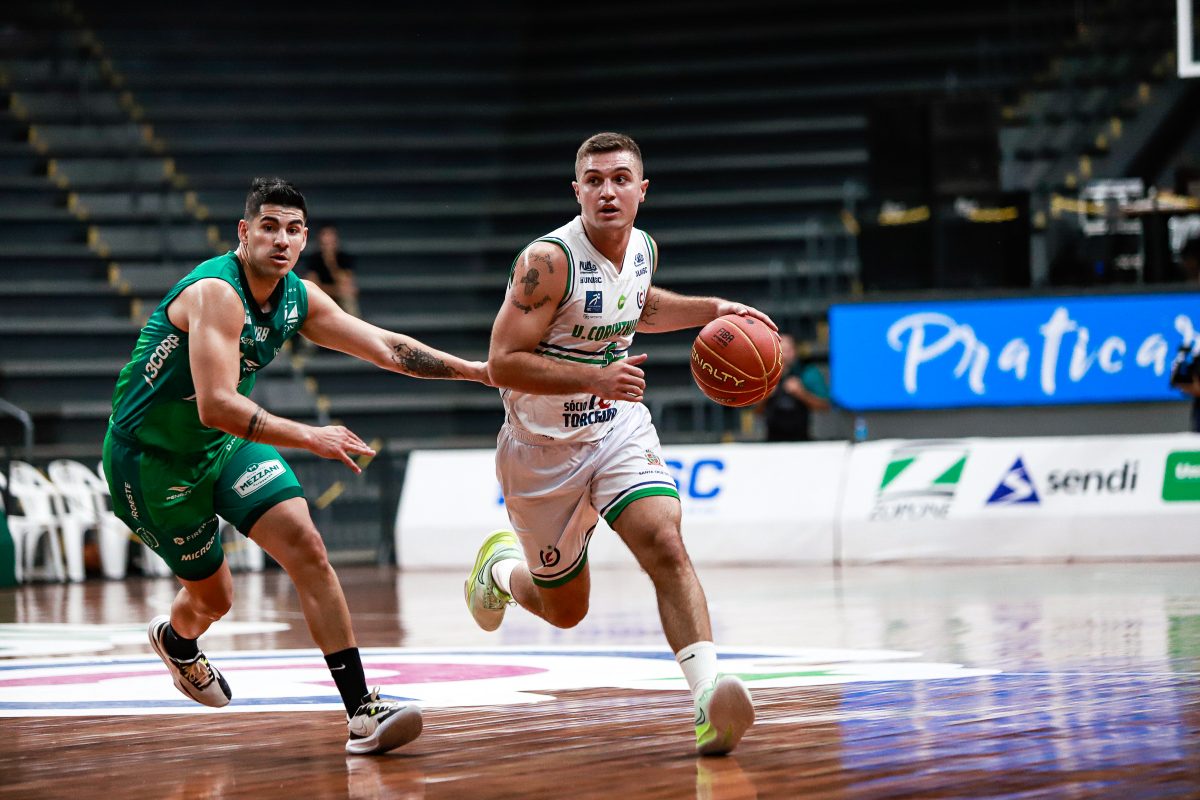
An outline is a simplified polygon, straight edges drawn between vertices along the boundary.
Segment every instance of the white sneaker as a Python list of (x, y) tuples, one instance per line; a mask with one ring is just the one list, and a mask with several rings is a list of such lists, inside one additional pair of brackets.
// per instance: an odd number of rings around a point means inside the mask
[(200, 652), (190, 660), (175, 659), (166, 652), (163, 638), (170, 621), (169, 616), (161, 615), (154, 618), (150, 623), (148, 632), (150, 644), (156, 653), (168, 667), (176, 687), (189, 698), (204, 705), (217, 708), (226, 706), (231, 701), (231, 692), (227, 683), (218, 669), (210, 664), (204, 654)]
[(750, 694), (740, 679), (731, 675), (719, 675), (713, 685), (702, 692), (696, 703), (696, 750), (701, 755), (722, 755), (731, 752), (754, 721), (755, 715)]
[(349, 737), (345, 750), (352, 754), (379, 754), (395, 749), (416, 739), (422, 731), (423, 721), (420, 708), (415, 705), (379, 699), (379, 688), (375, 687), (363, 700), (362, 704), (348, 721)]

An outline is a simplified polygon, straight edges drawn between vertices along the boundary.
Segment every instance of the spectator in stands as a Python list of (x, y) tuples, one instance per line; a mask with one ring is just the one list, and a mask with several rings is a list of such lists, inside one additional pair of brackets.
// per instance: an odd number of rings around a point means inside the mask
[(358, 300), (358, 289), (355, 278), (353, 257), (342, 249), (337, 226), (328, 222), (318, 229), (318, 250), (306, 257), (307, 279), (315, 283), (339, 305), (347, 313), (357, 317), (361, 316)]
[(811, 411), (826, 411), (831, 407), (828, 399), (829, 393), (824, 376), (808, 356), (807, 347), (804, 356), (799, 356), (794, 336), (785, 333), (780, 336), (783, 359), (783, 377), (773, 393), (757, 407), (763, 415), (766, 427), (766, 442), (806, 441), (811, 439)]
[(227, 681), (198, 648), (197, 638), (231, 609), (233, 579), (219, 539), (217, 514), (253, 539), (285, 569), (296, 588), (311, 635), (324, 654), (348, 714), (349, 753), (378, 753), (398, 747), (419, 735), (422, 723), (419, 708), (379, 699), (378, 690), (368, 691), (345, 598), (297, 479), (276, 447), (301, 448), (361, 472), (354, 457), (375, 454), (358, 436), (341, 425), (314, 427), (270, 414), (249, 398), (256, 372), (268, 364), (298, 331), (313, 341), (399, 373), (424, 378), (487, 381), (486, 363), (466, 361), (429, 347), (412, 338), (375, 327), (344, 312), (318, 287), (293, 272), (308, 236), (306, 203), (301, 193), (286, 180), (258, 178), (253, 181), (238, 228), (238, 249), (200, 264), (171, 289), (141, 331), (132, 358), (118, 378), (104, 451), (104, 469), (114, 498), (114, 512), (170, 566), (182, 585), (169, 614), (151, 621), (149, 640), (183, 694), (207, 706), (222, 707), (232, 699)]
[(730, 752), (754, 720), (751, 695), (736, 676), (720, 674), (705, 597), (682, 541), (680, 498), (643, 399), (645, 354), (629, 354), (635, 330), (652, 333), (699, 327), (724, 314), (741, 314), (775, 326), (763, 312), (723, 299), (678, 296), (651, 283), (659, 252), (651, 237), (633, 226), (647, 188), (640, 149), (629, 136), (603, 132), (586, 140), (577, 151), (573, 188), (581, 211), (572, 221), (527, 246), (514, 262), (507, 295), (492, 329), (489, 372), (502, 391), (507, 420), (498, 438), (496, 464), (512, 530), (495, 532), (484, 541), (465, 587), (470, 613), (483, 630), (496, 630), (511, 600), (555, 626), (571, 628), (586, 616), (591, 591), (586, 548), (601, 513), (637, 558), (655, 586), (664, 632), (692, 692), (696, 711), (696, 750), (705, 755)]

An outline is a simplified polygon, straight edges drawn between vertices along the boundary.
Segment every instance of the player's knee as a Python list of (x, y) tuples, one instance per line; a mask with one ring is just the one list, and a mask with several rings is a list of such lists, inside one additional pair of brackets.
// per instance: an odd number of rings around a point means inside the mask
[(544, 608), (545, 618), (547, 622), (556, 627), (565, 629), (575, 627), (586, 617), (588, 610), (587, 602), (580, 604), (575, 604), (564, 606), (548, 606)]
[(202, 616), (213, 621), (221, 620), (231, 609), (233, 600), (232, 592), (219, 592), (206, 594), (198, 597), (193, 596), (193, 608)]
[(286, 557), (289, 563), (281, 565), (290, 572), (296, 569), (308, 571), (326, 571), (331, 569), (326, 548), (320, 535), (315, 528), (307, 528), (301, 533), (290, 546)]
[(679, 529), (670, 525), (663, 525), (656, 529), (649, 541), (649, 545), (640, 555), (640, 560), (644, 569), (652, 575), (661, 572), (675, 572), (689, 567), (690, 563)]

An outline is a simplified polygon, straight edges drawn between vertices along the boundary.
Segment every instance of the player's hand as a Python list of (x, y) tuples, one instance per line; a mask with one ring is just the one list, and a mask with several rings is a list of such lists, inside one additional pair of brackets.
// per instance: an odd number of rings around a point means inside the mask
[(343, 426), (334, 425), (315, 429), (315, 439), (309, 450), (315, 454), (328, 459), (341, 461), (354, 472), (359, 475), (362, 471), (352, 457), (358, 455), (374, 456), (376, 452), (354, 433)]
[(601, 399), (640, 402), (643, 398), (646, 384), (643, 370), (639, 367), (647, 358), (647, 354), (639, 354), (612, 363), (598, 370), (598, 379), (592, 388), (592, 393)]
[(718, 317), (729, 314), (752, 317), (761, 321), (768, 325), (773, 330), (778, 331), (778, 327), (767, 314), (747, 305), (726, 300), (721, 300), (718, 305), (717, 312)]

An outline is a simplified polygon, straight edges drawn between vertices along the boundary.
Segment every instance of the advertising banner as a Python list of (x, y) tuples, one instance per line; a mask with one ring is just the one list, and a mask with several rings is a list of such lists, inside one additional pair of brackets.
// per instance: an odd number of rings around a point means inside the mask
[(1179, 346), (1194, 343), (1193, 321), (1200, 320), (1200, 293), (851, 304), (832, 306), (829, 313), (831, 385), (836, 405), (855, 411), (954, 407), (1068, 404), (1179, 400), (1183, 395), (1169, 386), (1170, 365)]
[(927, 559), (1048, 560), (1200, 556), (1200, 434), (1174, 434), (1153, 436), (1057, 437), (1015, 439), (885, 440), (852, 447), (839, 531), (841, 557), (847, 562)]
[[(848, 445), (840, 442), (760, 445), (731, 444), (664, 447), (663, 458), (676, 481), (681, 497), (684, 539), (692, 560), (698, 564), (831, 563), (834, 557), (833, 529)], [(469, 568), (487, 532), (509, 526), (494, 469), (494, 453), (490, 450), (414, 451), (410, 456), (396, 522), (397, 560), (405, 568)], [(598, 565), (636, 563), (619, 538), (601, 519), (589, 547), (589, 562)]]

